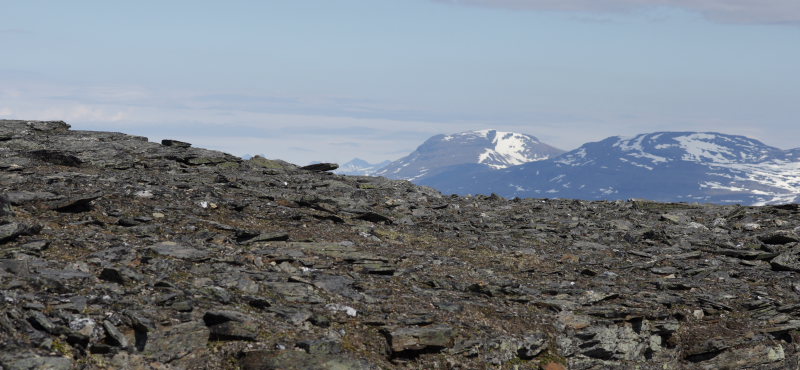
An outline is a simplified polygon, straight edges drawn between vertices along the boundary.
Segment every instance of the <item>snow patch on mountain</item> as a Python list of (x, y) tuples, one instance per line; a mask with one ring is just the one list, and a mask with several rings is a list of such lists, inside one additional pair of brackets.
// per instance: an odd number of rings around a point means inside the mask
[(549, 155), (530, 152), (530, 145), (541, 144), (537, 139), (528, 135), (510, 132), (494, 131), (493, 136), (491, 130), (484, 130), (475, 132), (491, 139), (493, 147), (487, 148), (478, 156), (478, 163), (485, 164), (493, 168), (498, 169), (507, 168), (507, 167), (549, 158)]
[(376, 172), (391, 162), (387, 160), (379, 163), (371, 163), (359, 158), (354, 158), (354, 159), (342, 165), (337, 170), (333, 171), (338, 174), (344, 175), (367, 176), (373, 175)]
[(650, 137), (647, 135), (639, 135), (633, 138), (622, 138), (621, 136), (613, 146), (619, 148), (622, 152), (631, 157), (650, 160), (654, 164), (670, 162), (670, 160), (664, 157), (655, 155), (646, 151), (642, 143), (647, 138), (649, 142), (653, 142), (659, 139), (662, 135), (654, 135)]

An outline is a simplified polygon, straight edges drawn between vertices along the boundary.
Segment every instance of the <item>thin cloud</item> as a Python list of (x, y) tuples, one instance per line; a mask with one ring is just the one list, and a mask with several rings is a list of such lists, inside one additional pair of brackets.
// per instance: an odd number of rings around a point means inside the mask
[(775, 24), (787, 24), (800, 25), (800, 2), (795, 0), (638, 0), (432, 0), (432, 1), (457, 5), (466, 5), (505, 8), (519, 10), (573, 12), (590, 13), (623, 13), (650, 10), (660, 8), (677, 8), (701, 14), (711, 20), (724, 23)]

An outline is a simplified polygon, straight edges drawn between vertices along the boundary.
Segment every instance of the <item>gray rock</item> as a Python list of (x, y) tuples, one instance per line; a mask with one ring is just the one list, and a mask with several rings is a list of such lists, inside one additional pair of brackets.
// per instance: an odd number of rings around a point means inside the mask
[(237, 241), (241, 244), (250, 244), (259, 242), (280, 241), (285, 241), (289, 239), (289, 234), (285, 232), (267, 232), (263, 233), (245, 232), (241, 232), (237, 234)]
[(265, 287), (276, 294), (280, 295), (285, 301), (293, 303), (324, 303), (324, 300), (317, 294), (312, 286), (302, 283), (293, 283), (271, 282), (265, 284)]
[(107, 320), (103, 320), (103, 327), (106, 332), (109, 344), (115, 346), (126, 348), (129, 346), (128, 340), (119, 330), (116, 326)]
[(189, 322), (167, 327), (159, 330), (147, 332), (146, 341), (142, 354), (146, 357), (162, 362), (169, 362), (183, 357), (189, 354), (199, 351), (205, 351), (210, 332), (208, 328), (201, 322)]
[(312, 355), (320, 355), (339, 354), (343, 352), (342, 346), (340, 341), (334, 340), (322, 339), (320, 340), (310, 340), (298, 342), (296, 346), (302, 349), (308, 353)]
[(29, 370), (33, 369), (42, 370), (69, 370), (73, 368), (73, 361), (65, 357), (41, 355), (35, 353), (21, 348), (6, 348), (0, 352), (0, 367), (7, 370)]
[(167, 139), (163, 139), (161, 142), (162, 145), (170, 147), (181, 148), (187, 148), (191, 147), (191, 144), (189, 143), (176, 140)]
[(800, 250), (793, 250), (782, 253), (770, 261), (771, 266), (774, 270), (783, 271), (800, 271)]
[(240, 322), (231, 321), (209, 326), (211, 340), (221, 341), (232, 340), (255, 341), (257, 340), (260, 331), (259, 326), (256, 322), (252, 321)]
[(534, 334), (527, 335), (523, 338), (521, 347), (518, 350), (518, 354), (519, 358), (526, 360), (532, 359), (539, 355), (545, 348), (546, 343), (548, 338), (545, 334), (541, 333), (536, 333)]
[(316, 163), (318, 164), (313, 164), (301, 167), (299, 168), (301, 169), (309, 171), (318, 172), (323, 172), (336, 170), (339, 167), (338, 164), (332, 163)]
[(777, 231), (772, 233), (766, 234), (759, 237), (759, 240), (766, 244), (777, 245), (783, 245), (791, 243), (795, 243), (800, 242), (800, 236), (791, 231)]
[(22, 234), (22, 226), (16, 223), (9, 223), (7, 224), (0, 225), (0, 243), (4, 243), (14, 239)]
[(113, 282), (121, 284), (125, 284), (130, 282), (134, 282), (141, 281), (143, 278), (142, 274), (140, 274), (127, 267), (120, 267), (118, 268), (105, 268), (100, 272), (99, 278), (106, 281)]
[(56, 165), (75, 167), (79, 167), (84, 162), (75, 156), (66, 152), (57, 150), (41, 149), (43, 150), (34, 150), (27, 153), (28, 157), (41, 161)]
[(49, 192), (41, 192), (19, 191), (14, 192), (10, 192), (6, 194), (10, 203), (14, 205), (22, 205), (29, 202), (33, 202), (43, 200), (47, 201), (52, 200), (58, 198), (56, 194)]
[(91, 211), (93, 201), (103, 196), (104, 194), (100, 192), (83, 195), (73, 196), (61, 201), (54, 202), (51, 206), (52, 209), (58, 212), (69, 213), (79, 213)]
[(603, 360), (616, 360), (641, 361), (644, 357), (644, 350), (647, 345), (642, 338), (634, 331), (630, 325), (616, 326), (594, 327), (587, 328), (577, 333), (577, 337), (583, 341), (579, 346), (581, 354), (594, 359)]
[(439, 325), (427, 327), (413, 327), (401, 328), (385, 331), (392, 353), (396, 356), (409, 355), (423, 350), (430, 351), (439, 351), (453, 345), (454, 330), (449, 326), (445, 325)]
[(158, 254), (163, 256), (167, 256), (182, 259), (196, 260), (205, 258), (209, 256), (209, 252), (190, 247), (182, 244), (166, 241), (168, 242), (163, 242), (152, 245), (148, 248)]
[(10, 192), (5, 194), (0, 194), (0, 217), (5, 217), (14, 215), (13, 211), (11, 207), (12, 202), (10, 196)]
[(288, 306), (281, 306), (279, 307), (271, 307), (266, 310), (269, 312), (275, 313), (277, 316), (287, 320), (294, 325), (299, 325), (309, 320), (316, 325), (326, 327), (330, 325), (330, 320), (326, 317), (312, 314), (310, 311), (300, 308)]
[(55, 324), (50, 321), (44, 314), (38, 311), (33, 311), (29, 313), (28, 319), (31, 323), (36, 329), (44, 331), (51, 334), (58, 334), (57, 328)]
[(253, 318), (243, 313), (232, 311), (210, 311), (205, 314), (203, 318), (210, 331), (210, 338), (213, 340), (238, 340), (253, 341), (258, 338), (259, 331), (259, 327)]

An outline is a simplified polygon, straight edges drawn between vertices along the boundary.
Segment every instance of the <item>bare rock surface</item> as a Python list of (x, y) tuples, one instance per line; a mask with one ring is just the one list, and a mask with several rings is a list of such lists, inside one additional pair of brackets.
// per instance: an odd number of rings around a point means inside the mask
[(800, 208), (796, 205), (750, 207), (651, 202), (644, 200), (602, 202), (544, 199), (504, 199), (498, 196), (447, 196), (428, 188), (377, 177), (341, 176), (328, 172), (332, 165), (304, 169), (285, 162), (258, 157), (247, 160), (173, 140), (153, 144), (140, 137), (108, 132), (72, 131), (64, 122), (0, 121), (0, 369), (178, 369), (191, 368), (450, 369), (495, 368), (518, 369), (787, 369), (800, 367), (797, 344), (800, 337)]

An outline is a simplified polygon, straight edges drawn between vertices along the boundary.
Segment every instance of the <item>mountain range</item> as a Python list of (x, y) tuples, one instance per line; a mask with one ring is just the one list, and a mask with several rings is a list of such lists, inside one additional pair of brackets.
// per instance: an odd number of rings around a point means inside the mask
[(572, 151), (563, 152), (529, 135), (491, 130), (481, 130), (449, 135), (438, 135), (429, 139), (409, 155), (368, 174), (408, 180), (435, 188), (445, 193), (464, 194), (496, 194), (507, 197), (570, 198), (593, 200), (612, 200), (638, 198), (671, 202), (697, 202), (756, 205), (800, 202), (800, 148), (783, 150), (746, 137), (712, 132), (657, 132), (628, 137), (613, 136), (598, 142), (587, 143)]

